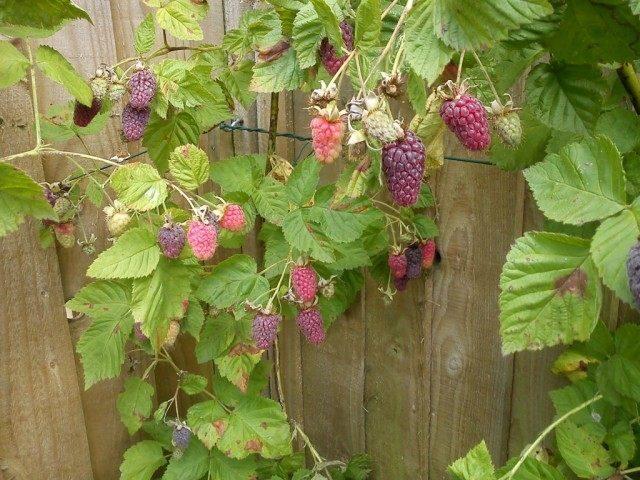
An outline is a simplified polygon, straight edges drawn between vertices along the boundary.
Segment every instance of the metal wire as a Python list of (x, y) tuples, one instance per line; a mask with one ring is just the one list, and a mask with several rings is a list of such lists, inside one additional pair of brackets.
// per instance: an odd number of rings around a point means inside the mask
[[(243, 125), (241, 120), (236, 120), (231, 123), (222, 123), (217, 126), (220, 130), (230, 133), (237, 131), (244, 131), (252, 133), (269, 134), (269, 130), (257, 127), (248, 127)], [(276, 132), (274, 136), (278, 137), (287, 138), (302, 142), (305, 142), (300, 151), (298, 157), (301, 157), (300, 153), (304, 151), (305, 147), (312, 141), (311, 137), (299, 135), (292, 132)], [(444, 156), (445, 160), (484, 165), (494, 165), (489, 161), (462, 157), (448, 156)], [(87, 176), (101, 171), (105, 171), (114, 166), (106, 165), (101, 167), (73, 177), (69, 178), (68, 182), (79, 180)], [(125, 163), (135, 158), (146, 154), (148, 150), (141, 150), (141, 151), (124, 158), (119, 161), (119, 163)]]

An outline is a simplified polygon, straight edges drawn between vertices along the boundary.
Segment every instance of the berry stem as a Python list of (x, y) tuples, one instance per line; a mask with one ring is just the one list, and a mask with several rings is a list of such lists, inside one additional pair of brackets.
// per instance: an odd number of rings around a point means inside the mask
[(515, 474), (526, 460), (548, 434), (552, 432), (557, 427), (571, 416), (603, 398), (603, 394), (598, 394), (557, 418), (553, 423), (552, 423), (544, 429), (541, 433), (535, 440), (521, 455), (518, 461), (511, 470), (502, 476), (499, 480), (511, 480)]
[(466, 50), (462, 50), (460, 56), (457, 74), (456, 79), (456, 83), (458, 86), (460, 82), (463, 65)]
[(181, 188), (169, 181), (165, 181), (169, 186), (175, 190), (186, 200), (193, 211), (197, 211), (197, 206), (195, 205), (191, 199)]
[(284, 414), (287, 415), (286, 403), (283, 390), (280, 366), (280, 361), (279, 342), (277, 334), (274, 343), (274, 366), (276, 381), (276, 388), (278, 393), (279, 401), (283, 410)]
[(288, 255), (287, 260), (287, 264), (283, 270), (281, 274), (278, 282), (271, 297), (269, 299), (265, 310), (270, 310), (273, 304), (273, 301), (278, 294), (283, 281), (284, 277), (287, 272), (287, 268), (288, 264), (292, 261), (291, 254), (292, 256), (292, 249), (290, 249)]
[(639, 80), (633, 64), (628, 62), (623, 64), (617, 69), (617, 73), (620, 80), (625, 89), (629, 94), (633, 106), (636, 114), (640, 115), (640, 80)]
[(339, 77), (343, 76), (342, 75), (346, 70), (350, 62), (356, 54), (356, 50), (354, 50), (349, 53), (347, 57), (336, 73), (332, 78), (329, 83), (328, 86), (335, 85)]
[(26, 42), (27, 49), (30, 66), (30, 74), (31, 88), (32, 102), (36, 134), (36, 146), (34, 150), (39, 148), (42, 144), (42, 138), (40, 121), (39, 112), (39, 106), (38, 102), (36, 82), (35, 71), (35, 65), (32, 50), (29, 42)]
[(403, 41), (398, 49), (392, 68), (391, 73), (392, 76), (398, 73), (399, 66), (405, 49), (405, 45)]
[(476, 52), (472, 49), (472, 53), (475, 59), (482, 71), (484, 75), (487, 80), (491, 90), (498, 104), (502, 105), (499, 95), (485, 67)]
[(618, 473), (621, 475), (626, 475), (630, 473), (633, 473), (640, 472), (640, 467), (635, 467), (629, 469), (623, 470)]

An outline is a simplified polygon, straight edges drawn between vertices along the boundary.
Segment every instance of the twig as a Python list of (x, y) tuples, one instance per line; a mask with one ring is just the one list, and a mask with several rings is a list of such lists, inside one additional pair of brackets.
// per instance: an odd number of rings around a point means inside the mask
[(501, 101), (498, 92), (497, 92), (493, 83), (485, 67), (476, 52), (472, 49), (472, 53), (476, 61), (481, 69), (487, 80), (491, 90), (497, 102), (501, 105)]
[(634, 67), (632, 63), (627, 63), (622, 64), (617, 70), (618, 76), (622, 84), (629, 95), (633, 106), (636, 113), (640, 115), (640, 82)]
[(40, 126), (39, 108), (37, 94), (36, 82), (35, 73), (35, 65), (31, 48), (28, 40), (26, 44), (29, 59), (30, 63), (30, 73), (32, 101), (34, 116), (36, 135), (36, 149), (42, 145), (41, 124)]
[(279, 111), (279, 92), (272, 92), (270, 100), (270, 112), (269, 135), (267, 153), (269, 157), (275, 153), (276, 145), (277, 132)]

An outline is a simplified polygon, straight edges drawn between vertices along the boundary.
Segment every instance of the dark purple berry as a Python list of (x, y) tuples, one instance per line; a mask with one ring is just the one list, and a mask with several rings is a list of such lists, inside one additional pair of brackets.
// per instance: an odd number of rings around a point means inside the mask
[(172, 442), (173, 446), (180, 450), (186, 450), (189, 444), (192, 434), (191, 430), (185, 425), (178, 425), (174, 427), (172, 437)]
[(186, 242), (186, 233), (181, 225), (174, 223), (167, 223), (158, 231), (157, 240), (163, 253), (166, 257), (174, 259), (178, 258)]
[(410, 206), (416, 203), (420, 192), (425, 165), (425, 149), (421, 140), (412, 132), (407, 130), (403, 139), (384, 145), (382, 150), (383, 172), (385, 176), (388, 188), (395, 203), (401, 206)]
[(422, 259), (423, 257), (422, 250), (418, 244), (414, 244), (405, 249), (405, 256), (407, 260), (407, 264), (406, 277), (409, 279), (414, 279), (419, 277), (422, 273)]
[(300, 311), (297, 317), (297, 324), (301, 332), (310, 343), (317, 345), (323, 342), (326, 337), (322, 317), (319, 311), (315, 308), (312, 308)]
[(74, 114), (74, 124), (79, 127), (84, 127), (88, 126), (98, 113), (100, 112), (102, 105), (101, 101), (95, 98), (94, 98), (91, 106), (86, 106), (79, 102), (75, 101)]
[[(325, 68), (330, 75), (335, 75), (346, 60), (347, 55), (340, 55), (335, 48), (330, 42), (328, 38), (324, 38), (321, 43), (319, 51), (321, 60)], [(340, 25), (343, 40), (347, 50), (351, 51), (354, 47), (354, 35), (353, 28), (347, 21), (342, 21)]]
[(143, 135), (150, 118), (150, 110), (147, 108), (138, 110), (134, 108), (129, 104), (127, 104), (124, 109), (122, 115), (122, 129), (124, 136), (127, 141), (135, 141), (140, 139)]
[(279, 315), (257, 314), (253, 321), (252, 328), (252, 336), (258, 348), (265, 350), (271, 347), (277, 335), (278, 326), (283, 318)]

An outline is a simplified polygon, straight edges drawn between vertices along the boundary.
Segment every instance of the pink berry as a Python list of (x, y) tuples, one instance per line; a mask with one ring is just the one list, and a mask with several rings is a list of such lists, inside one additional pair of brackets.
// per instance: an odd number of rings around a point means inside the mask
[(252, 328), (252, 336), (258, 348), (265, 350), (271, 347), (277, 335), (277, 329), (282, 320), (281, 315), (275, 315), (257, 314), (253, 321)]
[(245, 226), (245, 215), (243, 210), (241, 206), (236, 204), (228, 204), (225, 209), (223, 214), (219, 221), (219, 225), (224, 229), (235, 232), (243, 230)]
[(411, 206), (417, 202), (421, 188), (425, 165), (425, 147), (421, 140), (412, 132), (407, 130), (403, 138), (383, 146), (382, 155), (382, 167), (390, 193), (394, 202), (401, 206)]
[(127, 141), (134, 141), (139, 140), (143, 136), (150, 117), (150, 111), (148, 108), (139, 110), (134, 108), (129, 104), (127, 104), (124, 109), (122, 115), (122, 129), (124, 136)]
[(420, 247), (422, 251), (422, 267), (425, 269), (429, 269), (433, 265), (436, 255), (437, 249), (435, 241), (432, 239), (430, 239), (425, 242), (421, 243)]
[(314, 300), (316, 296), (318, 288), (318, 278), (314, 269), (310, 266), (295, 266), (292, 270), (291, 275), (292, 281), (292, 285), (294, 292), (299, 299), (304, 302), (310, 302)]
[(345, 129), (344, 124), (340, 118), (336, 120), (330, 120), (322, 116), (317, 116), (312, 119), (310, 124), (313, 142), (313, 146), (316, 157), (321, 163), (333, 163), (340, 155), (342, 148), (342, 139)]
[(150, 70), (144, 69), (134, 73), (131, 77), (128, 84), (130, 92), (130, 104), (133, 108), (140, 109), (144, 109), (148, 107), (156, 92), (157, 86), (155, 75)]
[(302, 333), (309, 342), (315, 345), (321, 344), (326, 338), (322, 317), (319, 311), (315, 308), (312, 308), (300, 311), (297, 317), (297, 325)]
[(210, 259), (215, 253), (217, 246), (217, 238), (218, 234), (215, 225), (211, 224), (207, 224), (198, 220), (192, 220), (189, 224), (187, 236), (188, 243), (191, 247), (195, 257), (202, 261)]
[(487, 149), (491, 143), (491, 139), (488, 118), (485, 108), (479, 100), (467, 94), (463, 94), (455, 98), (449, 100), (445, 100), (440, 110), (440, 114), (443, 120), (448, 127), (457, 137), (464, 146), (470, 150), (477, 151)]
[[(328, 38), (324, 38), (321, 43), (319, 51), (321, 60), (325, 68), (330, 75), (335, 75), (346, 60), (347, 55), (339, 55), (339, 54), (330, 42)], [(343, 40), (347, 50), (351, 51), (354, 47), (354, 36), (353, 27), (347, 22), (343, 21), (340, 25)]]
[(388, 258), (388, 264), (391, 272), (394, 278), (401, 278), (406, 275), (407, 265), (407, 259), (403, 253), (398, 254), (390, 254)]

